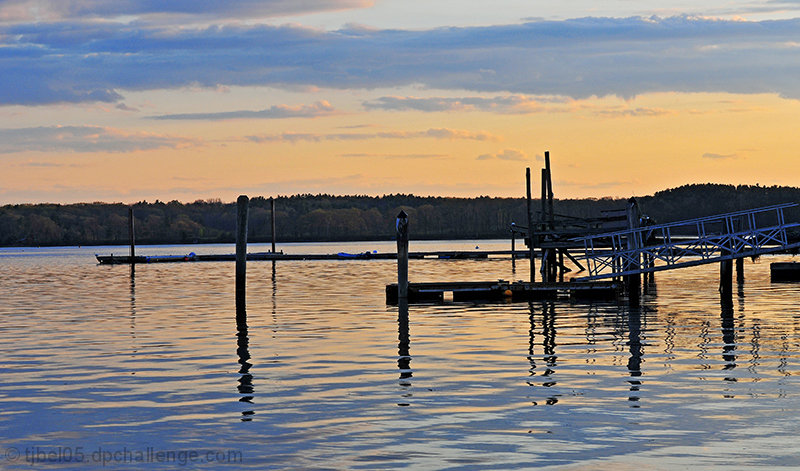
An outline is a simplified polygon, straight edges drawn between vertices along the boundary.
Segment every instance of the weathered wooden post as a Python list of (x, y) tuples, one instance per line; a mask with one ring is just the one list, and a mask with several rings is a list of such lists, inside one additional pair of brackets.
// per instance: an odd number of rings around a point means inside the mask
[(531, 283), (535, 282), (535, 264), (534, 241), (534, 235), (532, 211), (531, 188), (531, 181), (530, 168), (526, 167), (526, 196), (527, 218), (528, 223), (529, 253), (530, 271), (529, 280)]
[[(733, 303), (732, 299), (733, 265), (733, 260), (731, 259), (720, 261), (720, 279), (719, 290), (722, 304), (726, 306)], [(721, 249), (721, 255), (729, 255), (730, 251), (726, 249)]]
[[(625, 271), (639, 270), (641, 263), (639, 249), (641, 248), (638, 243), (639, 239), (637, 232), (640, 225), (640, 219), (638, 206), (635, 198), (629, 198), (626, 209), (629, 232), (627, 239), (627, 249), (630, 259), (623, 267)], [(637, 273), (625, 275), (625, 283), (630, 305), (638, 305), (640, 301), (641, 274)]]
[(548, 212), (548, 216), (550, 228), (552, 231), (554, 228), (554, 196), (552, 186), (552, 176), (550, 164), (550, 158), (549, 151), (545, 151), (545, 168), (547, 175), (547, 186)]
[(237, 312), (244, 309), (246, 302), (246, 270), (247, 248), (248, 218), (249, 198), (245, 195), (240, 195), (237, 200), (237, 224), (236, 247), (236, 298)]
[(276, 253), (276, 229), (275, 206), (275, 201), (273, 197), (270, 198), (271, 210), (271, 231), (272, 249), (272, 253)]
[(511, 225), (511, 251), (512, 267), (515, 267), (515, 263), (516, 259), (515, 254), (515, 250), (516, 230), (516, 226), (514, 222), (512, 222)]
[(407, 300), (408, 296), (408, 271), (409, 249), (408, 224), (408, 216), (402, 209), (397, 217), (396, 222), (397, 254), (398, 266), (397, 264), (398, 276), (398, 301)]
[[(547, 170), (543, 168), (541, 171), (541, 228), (543, 232), (547, 232), (547, 225), (546, 221), (548, 220), (547, 213)], [(542, 266), (541, 270), (542, 276), (542, 282), (547, 282), (552, 281), (549, 277), (550, 272), (549, 263), (550, 259), (548, 255), (548, 251), (542, 248)]]
[(744, 284), (745, 279), (744, 276), (744, 259), (740, 257), (736, 259), (736, 270), (737, 284), (741, 285)]
[(514, 259), (515, 245), (516, 234), (515, 229), (515, 223), (512, 222), (511, 225), (512, 226), (511, 233), (511, 242), (512, 260)]
[(134, 213), (133, 206), (129, 206), (129, 232), (130, 254), (130, 258), (131, 264), (135, 264), (135, 238), (134, 217)]
[[(737, 284), (741, 287), (744, 283), (744, 257), (740, 257), (735, 259), (736, 272)], [(740, 215), (735, 221), (735, 229), (737, 233), (743, 230), (744, 224), (743, 218)]]

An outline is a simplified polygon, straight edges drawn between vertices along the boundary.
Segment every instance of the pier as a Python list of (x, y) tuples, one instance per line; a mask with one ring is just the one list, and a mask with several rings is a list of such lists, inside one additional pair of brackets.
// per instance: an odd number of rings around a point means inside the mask
[[(289, 254), (281, 252), (256, 252), (247, 254), (246, 261), (311, 261), (334, 260), (348, 261), (359, 260), (397, 260), (397, 253), (391, 252), (374, 252), (319, 254)], [(101, 264), (127, 264), (205, 262), (232, 262), (236, 260), (236, 254), (196, 254), (192, 252), (185, 255), (160, 255), (146, 256), (140, 255), (132, 257), (125, 255), (102, 255), (96, 254), (97, 261)], [(482, 260), (492, 258), (522, 258), (528, 257), (528, 251), (495, 250), (491, 251), (474, 250), (464, 251), (443, 250), (439, 251), (409, 252), (408, 259), (449, 260)]]

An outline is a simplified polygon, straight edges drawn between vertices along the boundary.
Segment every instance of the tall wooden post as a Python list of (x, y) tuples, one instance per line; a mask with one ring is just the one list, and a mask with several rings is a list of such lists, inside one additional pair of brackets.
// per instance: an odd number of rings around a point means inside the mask
[(271, 233), (272, 249), (272, 253), (276, 253), (276, 229), (275, 206), (275, 201), (273, 197), (270, 198), (271, 210)]
[[(547, 186), (546, 184), (548, 207), (548, 225), (551, 232), (555, 230), (554, 199), (552, 180), (552, 175), (550, 163), (550, 156), (549, 151), (545, 151), (545, 168), (547, 176)], [(557, 261), (557, 250), (555, 249), (549, 251), (549, 256), (547, 264), (549, 269), (548, 280), (549, 281), (553, 282), (557, 280), (559, 268)], [(553, 236), (552, 240), (556, 240)]]
[(739, 285), (743, 284), (745, 280), (744, 275), (744, 259), (740, 257), (736, 259), (736, 270), (737, 282)]
[(534, 229), (532, 213), (531, 184), (531, 179), (530, 168), (526, 167), (526, 198), (527, 216), (528, 226), (529, 248), (529, 253), (530, 271), (529, 280), (531, 283), (535, 282), (535, 267), (534, 238)]
[[(733, 291), (732, 292), (733, 272), (733, 259), (725, 260), (720, 262), (720, 274), (719, 289), (722, 306), (733, 305), (732, 297)], [(728, 249), (721, 249), (721, 254), (726, 255), (731, 253)]]
[(129, 232), (130, 252), (130, 256), (131, 264), (135, 264), (135, 238), (134, 217), (134, 213), (133, 206), (129, 206)]
[(402, 209), (397, 216), (396, 223), (397, 252), (398, 262), (397, 268), (398, 272), (398, 301), (408, 299), (408, 271), (409, 249), (408, 222), (408, 216)]
[(514, 224), (512, 222), (511, 239), (511, 244), (512, 260), (516, 259), (515, 258), (514, 256), (515, 252), (515, 247), (516, 233), (514, 229), (513, 228)]
[(547, 169), (543, 167), (542, 172), (542, 220), (541, 218), (542, 226), (542, 230), (545, 230), (546, 226), (546, 221), (550, 220), (547, 216)]
[[(546, 221), (548, 220), (547, 213), (547, 170), (542, 168), (541, 173), (541, 227), (544, 232), (547, 232), (547, 225)], [(550, 259), (548, 255), (548, 251), (542, 248), (542, 282), (547, 282), (552, 281), (549, 277), (550, 272), (549, 263)]]
[(547, 188), (548, 210), (548, 218), (551, 230), (555, 229), (554, 228), (554, 196), (552, 186), (552, 176), (550, 164), (550, 158), (549, 151), (545, 151), (545, 168), (547, 175)]
[(515, 267), (516, 258), (515, 255), (516, 230), (516, 228), (515, 223), (511, 222), (511, 251), (512, 267)]
[(240, 195), (237, 200), (237, 224), (236, 247), (236, 298), (237, 312), (244, 309), (246, 302), (246, 270), (247, 248), (248, 220), (249, 198), (245, 195)]
[[(740, 257), (735, 259), (736, 275), (737, 283), (741, 290), (741, 288), (745, 281), (744, 276), (744, 257)], [(734, 222), (734, 229), (737, 233), (743, 230), (745, 224), (742, 216), (739, 216)]]
[[(639, 227), (640, 223), (639, 211), (635, 198), (629, 198), (626, 209), (629, 232), (627, 239), (627, 250), (633, 252), (636, 251), (641, 248), (638, 243), (639, 239), (636, 231)], [(641, 274), (635, 274), (625, 275), (625, 281), (630, 305), (638, 305), (640, 300)], [(636, 270), (640, 268), (641, 263), (639, 254), (637, 251), (634, 256), (632, 252), (631, 257), (635, 260), (628, 262), (624, 268), (625, 271)]]

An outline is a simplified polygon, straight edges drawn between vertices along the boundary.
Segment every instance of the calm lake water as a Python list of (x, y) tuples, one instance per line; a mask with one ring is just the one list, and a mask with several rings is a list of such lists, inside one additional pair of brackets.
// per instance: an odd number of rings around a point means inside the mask
[[(0, 469), (87, 468), (172, 469), (179, 466), (231, 469), (499, 469), (522, 468), (603, 469), (800, 468), (800, 284), (770, 284), (768, 263), (792, 257), (766, 257), (745, 263), (746, 282), (735, 289), (733, 310), (720, 309), (717, 264), (659, 274), (638, 310), (615, 304), (580, 304), (564, 300), (528, 303), (411, 305), (406, 322), (396, 306), (385, 306), (384, 287), (397, 279), (394, 261), (256, 262), (248, 263), (247, 320), (237, 326), (234, 297), (234, 263), (219, 262), (126, 266), (98, 266), (93, 253), (126, 253), (126, 247), (76, 248), (0, 249)], [(458, 281), (526, 278), (527, 265), (501, 259), (484, 261), (411, 260), (410, 281)], [(285, 252), (393, 251), (393, 243), (280, 244)], [(509, 249), (508, 241), (411, 242), (411, 250), (458, 249)], [(233, 245), (139, 247), (141, 254), (233, 253)], [(268, 250), (254, 243), (250, 251)]]

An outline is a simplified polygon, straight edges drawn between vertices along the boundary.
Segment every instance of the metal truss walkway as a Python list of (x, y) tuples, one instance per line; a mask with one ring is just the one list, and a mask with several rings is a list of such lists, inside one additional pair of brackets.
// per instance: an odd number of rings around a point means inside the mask
[(752, 257), (800, 247), (800, 242), (790, 242), (786, 230), (800, 227), (800, 223), (786, 223), (784, 216), (784, 209), (797, 206), (797, 202), (777, 205), (665, 224), (645, 226), (573, 239), (577, 242), (583, 241), (589, 275), (573, 281), (586, 281), (688, 267), (745, 257)]

